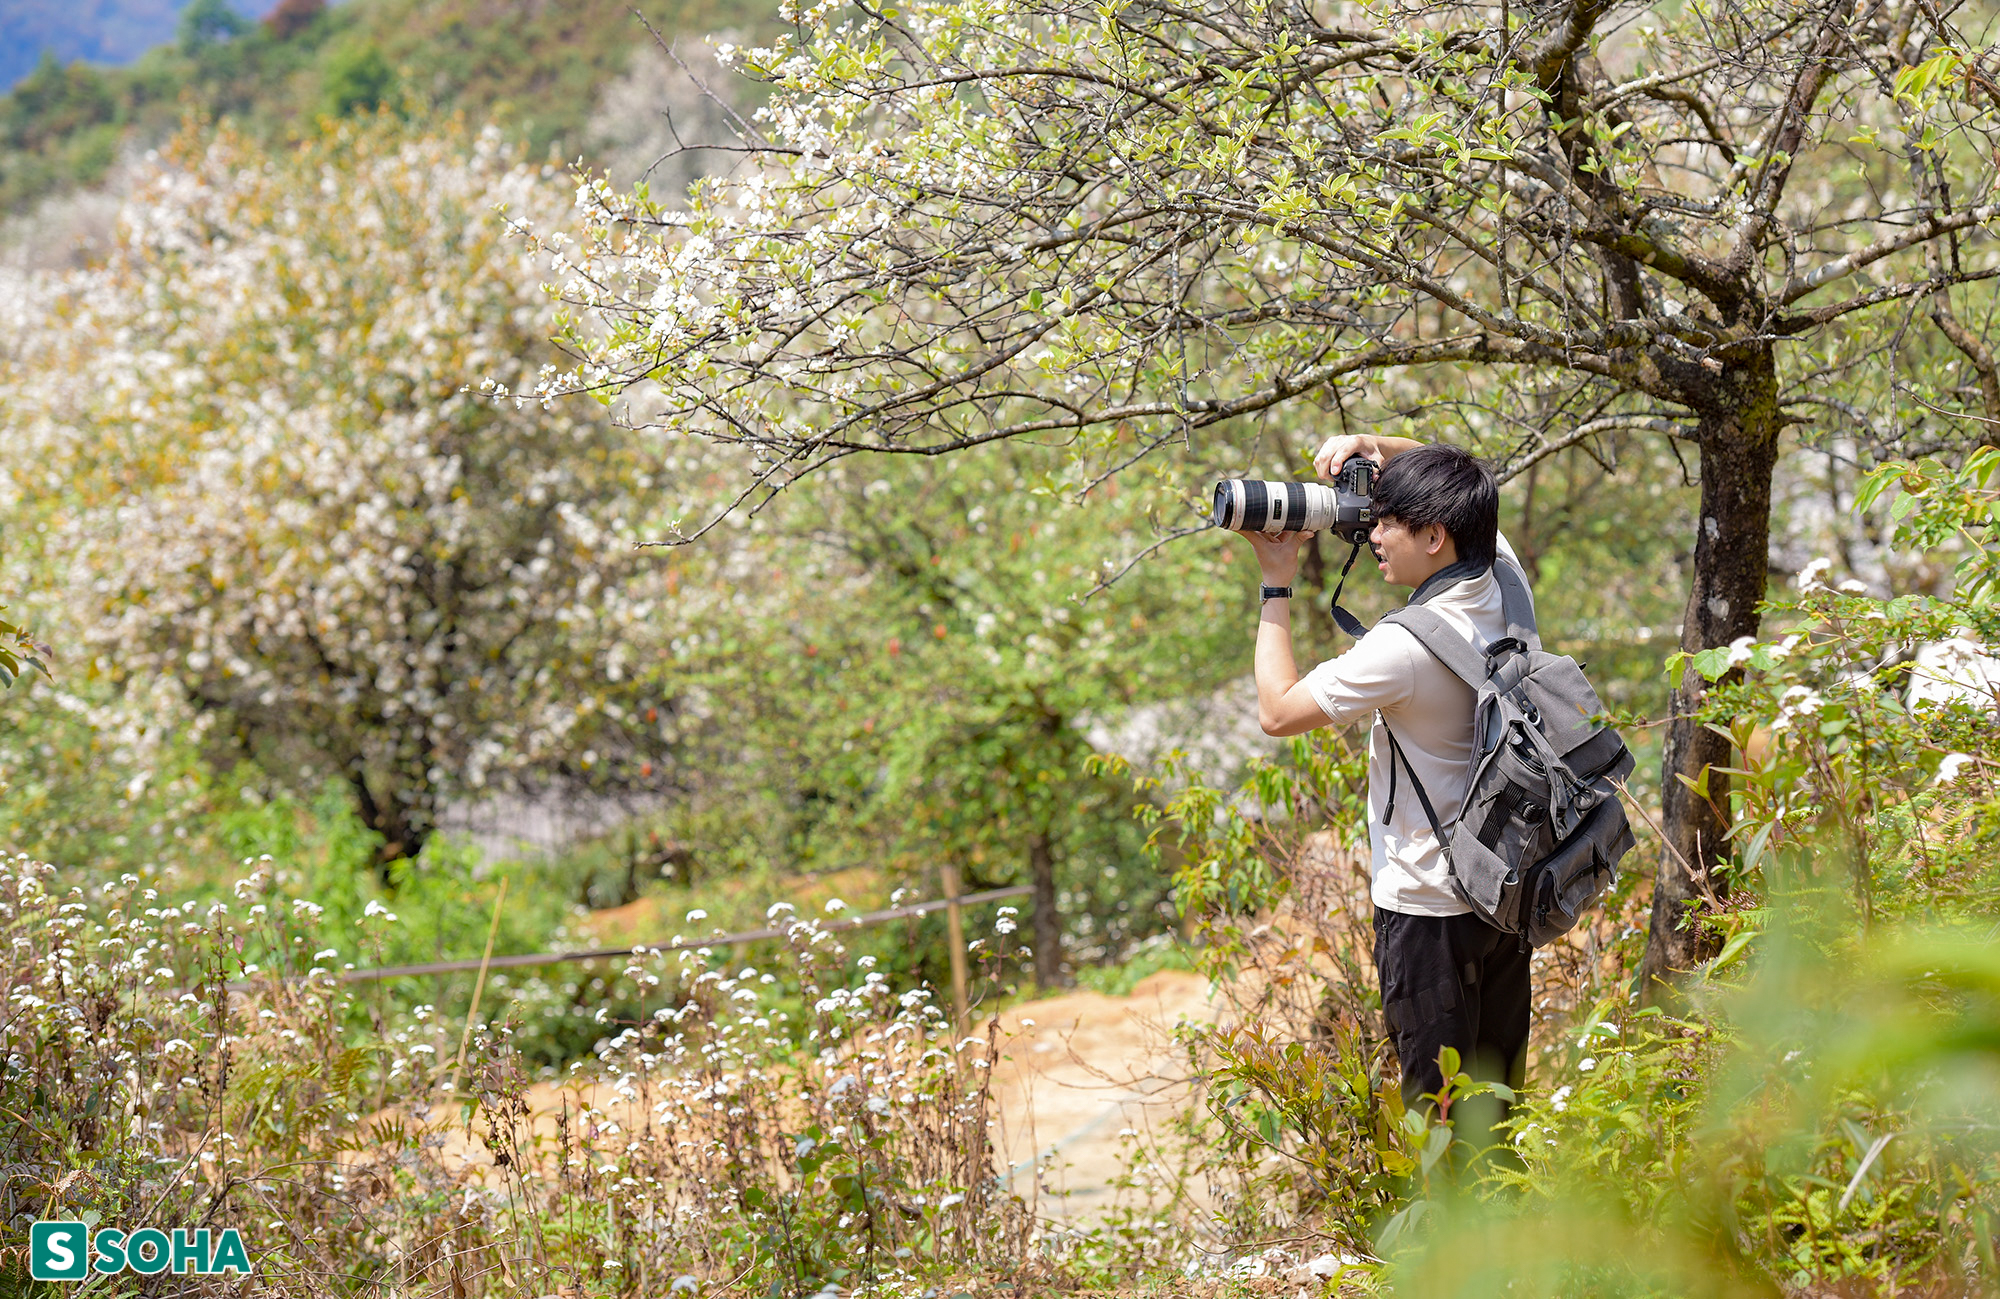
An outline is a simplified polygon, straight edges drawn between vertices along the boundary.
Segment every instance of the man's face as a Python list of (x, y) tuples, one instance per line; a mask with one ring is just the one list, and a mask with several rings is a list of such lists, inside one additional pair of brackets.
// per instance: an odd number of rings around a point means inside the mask
[(1378, 519), (1370, 535), (1370, 545), (1384, 581), (1397, 585), (1415, 587), (1443, 566), (1442, 548), (1449, 544), (1449, 537), (1442, 525), (1432, 524), (1412, 529), (1392, 518)]

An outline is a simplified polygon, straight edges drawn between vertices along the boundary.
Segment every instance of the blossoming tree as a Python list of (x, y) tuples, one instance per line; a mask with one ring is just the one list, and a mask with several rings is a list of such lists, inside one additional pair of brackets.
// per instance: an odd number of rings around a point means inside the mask
[[(1702, 492), (1682, 640), (1694, 652), (1756, 633), (1768, 565), (1772, 480), (1786, 428), (1815, 420), (1872, 443), (1895, 440), (1910, 411), (1972, 415), (1997, 392), (1982, 286), (2000, 271), (1992, 243), (1996, 81), (1987, 38), (1914, 1), (1693, 3), (1665, 11), (1586, 0), (1533, 5), (1377, 0), (1335, 6), (1216, 0), (1190, 7), (1054, 0), (915, 0), (894, 10), (798, 9), (799, 36), (740, 56), (772, 96), (736, 145), (755, 162), (677, 210), (597, 184), (581, 194), (588, 232), (562, 272), (582, 364), (534, 390), (614, 393), (646, 380), (660, 395), (639, 416), (749, 451), (739, 507), (859, 452), (947, 454), (1006, 437), (1059, 443), (1084, 477), (1110, 473), (1170, 441), (1238, 441), (1252, 417), (1309, 399), (1365, 415), (1384, 378), (1415, 367), (1511, 471), (1615, 429), (1657, 433), (1698, 463)], [(1684, 922), (1701, 878), (1726, 859), (1727, 740), (1694, 722), (1702, 681), (1692, 673), (1675, 700), (1664, 765), (1666, 828), (1646, 974), (1692, 965), (1708, 941)], [(1900, 359), (1933, 338), (1977, 378), (1909, 393)], [(1847, 388), (1872, 367), (1884, 400), (1869, 410)]]
[[(633, 552), (672, 490), (654, 440), (579, 410), (499, 407), (465, 388), (484, 372), (532, 376), (556, 327), (533, 257), (507, 235), (500, 207), (528, 218), (560, 211), (568, 195), (489, 134), (419, 134), (389, 116), (339, 125), (280, 156), (224, 130), (209, 143), (187, 139), (132, 199), (108, 261), (52, 286), (46, 308), (12, 343), (3, 374), (11, 451), (0, 471), (11, 536), (33, 543), (18, 572), (51, 575), (59, 607), (48, 614), (99, 674), (170, 680), (200, 712), (275, 768), (339, 774), (391, 860), (416, 854), (434, 826), (440, 797), (524, 773), (583, 769), (639, 745), (656, 753), (659, 708), (634, 687), (679, 564)], [(692, 587), (678, 605), (684, 615), (704, 597)]]

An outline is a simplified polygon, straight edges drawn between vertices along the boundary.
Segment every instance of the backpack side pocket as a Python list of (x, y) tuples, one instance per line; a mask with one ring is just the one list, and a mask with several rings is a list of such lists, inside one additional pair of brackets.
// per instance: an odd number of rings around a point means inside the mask
[(1459, 896), (1487, 922), (1505, 931), (1520, 932), (1523, 917), (1521, 880), (1518, 872), (1472, 833), (1460, 832), (1453, 836), (1448, 855), (1452, 881)]

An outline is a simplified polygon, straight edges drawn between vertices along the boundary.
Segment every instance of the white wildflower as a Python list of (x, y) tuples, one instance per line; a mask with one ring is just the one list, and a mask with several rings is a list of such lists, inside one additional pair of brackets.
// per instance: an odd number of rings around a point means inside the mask
[(1955, 783), (1968, 766), (1977, 767), (1977, 760), (1971, 755), (1960, 752), (1951, 752), (1941, 761), (1933, 784), (1939, 786), (1945, 786)]

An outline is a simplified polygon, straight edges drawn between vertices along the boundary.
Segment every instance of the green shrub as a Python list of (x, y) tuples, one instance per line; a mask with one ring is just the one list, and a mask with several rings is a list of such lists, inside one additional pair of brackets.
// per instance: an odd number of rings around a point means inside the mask
[(357, 43), (341, 47), (327, 60), (321, 78), (321, 110), (334, 118), (379, 109), (390, 102), (397, 80), (396, 73), (378, 47), (371, 43)]

